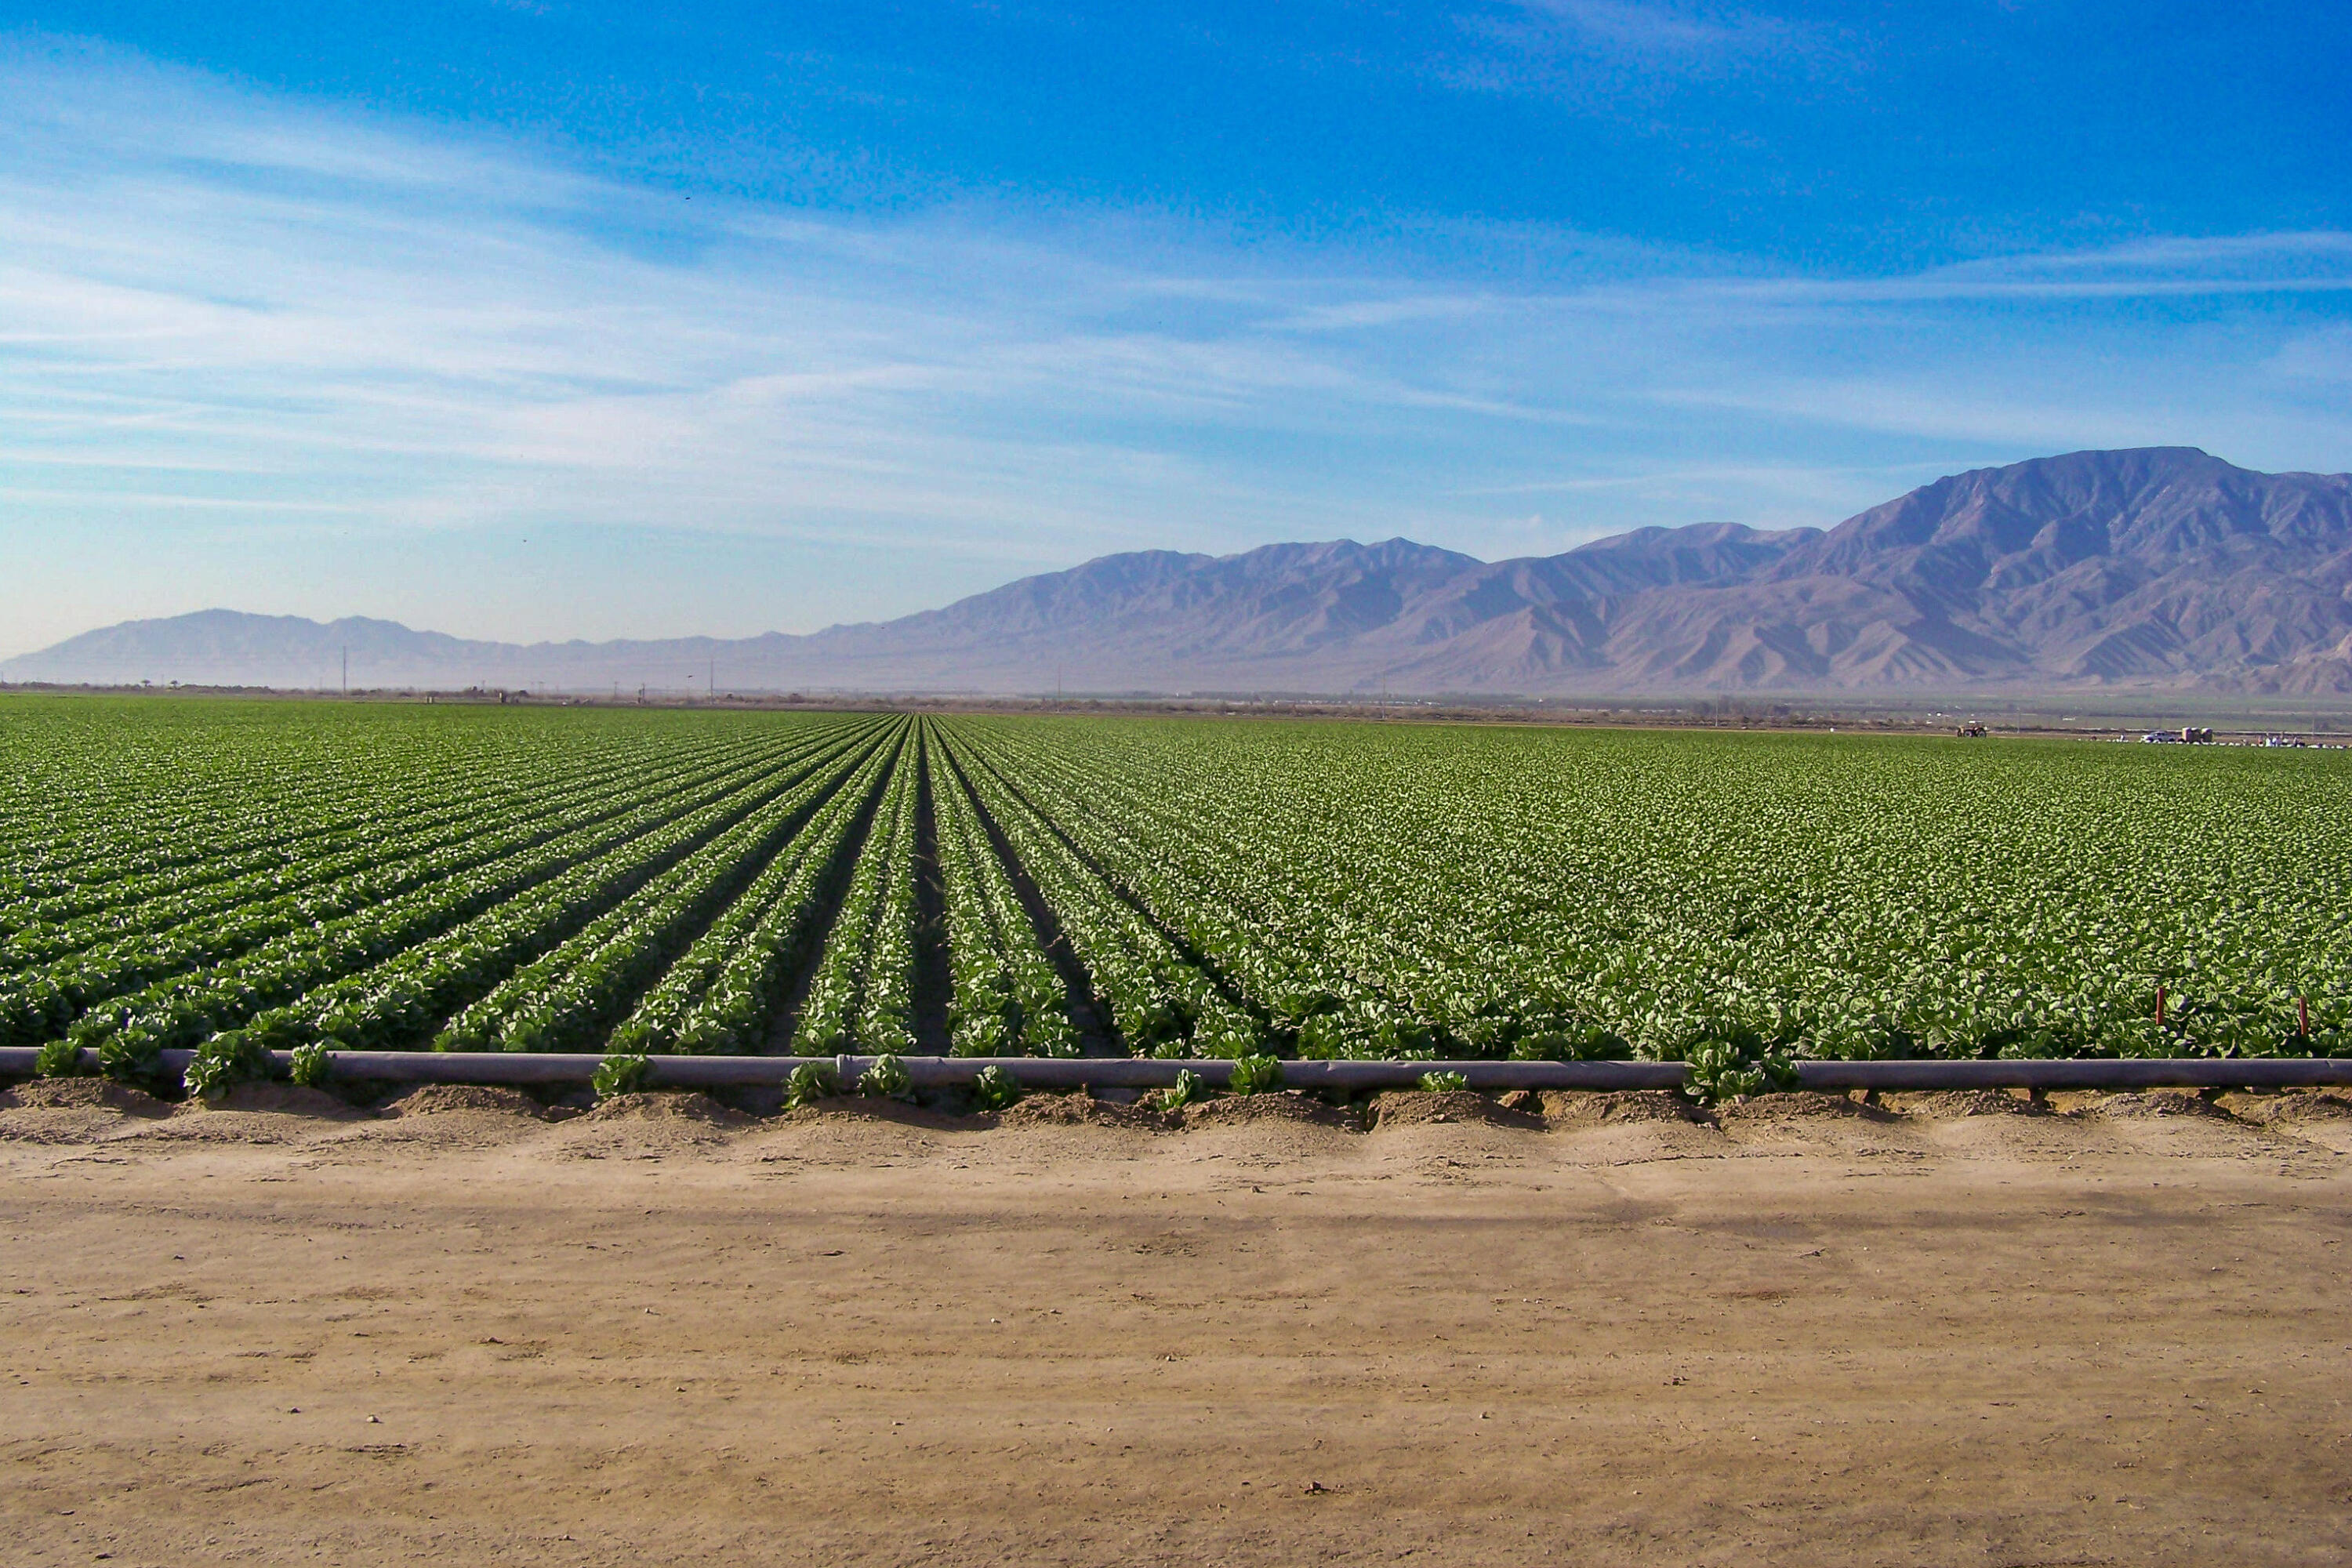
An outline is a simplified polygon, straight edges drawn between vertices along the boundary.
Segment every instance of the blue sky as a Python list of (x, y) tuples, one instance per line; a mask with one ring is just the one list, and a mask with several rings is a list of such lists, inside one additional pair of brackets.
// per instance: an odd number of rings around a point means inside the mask
[(1785, 6), (1505, 0), (1445, 4), (681, 5), (425, 0), (411, 5), (0, 4), (0, 574), (10, 585), (0, 657), (117, 619), (217, 605), (317, 616), (367, 613), (469, 635), (517, 637), (742, 634), (895, 615), (1113, 550), (1402, 534), (1487, 556), (1555, 551), (1628, 527), (1711, 520), (1825, 524), (1946, 471), (2085, 447), (2180, 442), (2261, 468), (2352, 468), (2352, 7), (2042, 3)]

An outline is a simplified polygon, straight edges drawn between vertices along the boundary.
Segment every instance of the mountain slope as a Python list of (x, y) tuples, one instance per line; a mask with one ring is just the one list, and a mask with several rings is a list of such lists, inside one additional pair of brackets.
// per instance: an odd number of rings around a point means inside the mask
[[(1902, 601), (1922, 623), (1983, 638), (1987, 660), (2007, 658), (2020, 673), (2063, 680), (2254, 680), (2352, 633), (2345, 591), (2352, 583), (2352, 477), (2253, 474), (2189, 447), (2081, 453), (1952, 477), (1862, 514), (1775, 569), (1779, 583), (1840, 576)], [(1975, 673), (2012, 673), (1987, 662)]]
[(1224, 690), (1570, 693), (2135, 686), (2298, 691), (2352, 690), (2352, 476), (2252, 473), (2189, 447), (2073, 454), (1948, 477), (1823, 531), (1761, 532), (1727, 522), (1639, 531), (1556, 555), (1490, 563), (1402, 540), (1278, 544), (1224, 558), (1153, 551), (1108, 556), (891, 622), (837, 626), (806, 637), (519, 646), (466, 641), (376, 621), (313, 622), (215, 612), (107, 627), (0, 668), (6, 679), (333, 686), (348, 647), (353, 685), (702, 689), (715, 658), (721, 689)]

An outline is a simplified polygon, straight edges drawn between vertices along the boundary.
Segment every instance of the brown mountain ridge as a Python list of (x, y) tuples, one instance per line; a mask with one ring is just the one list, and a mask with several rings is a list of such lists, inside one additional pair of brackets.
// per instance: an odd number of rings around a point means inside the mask
[(2352, 690), (2352, 476), (2251, 472), (2189, 447), (2074, 453), (1946, 477), (1829, 529), (1760, 532), (1731, 522), (1645, 529), (1551, 556), (1490, 562), (1402, 540), (1277, 544), (1224, 557), (1150, 551), (1111, 555), (890, 622), (836, 626), (805, 637), (522, 645), (465, 641), (377, 621), (318, 622), (216, 611), (105, 628), (0, 667), (6, 679), (333, 685), (346, 647), (354, 686), (700, 687), (716, 658), (721, 690), (1228, 691), (1551, 694), (2112, 688), (2308, 693)]

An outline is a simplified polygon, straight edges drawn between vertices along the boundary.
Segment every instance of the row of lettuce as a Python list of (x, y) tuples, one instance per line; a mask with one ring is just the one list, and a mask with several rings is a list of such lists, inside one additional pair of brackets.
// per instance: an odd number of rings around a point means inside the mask
[[(250, 1066), (270, 1048), (854, 1054), (1258, 1056), (1682, 1059), (1740, 1083), (1797, 1057), (2352, 1054), (2344, 975), (2352, 948), (2352, 780), (2334, 761), (1749, 737), (985, 718), (608, 716), (573, 725), (481, 714), (462, 721), (338, 719), (341, 752), (306, 727), (195, 738), (222, 765), (190, 777), (178, 810), (97, 784), (77, 812), (7, 816), (9, 896), (0, 900), (0, 1042), (91, 1050), (119, 1076), (142, 1075), (172, 1047)], [(121, 771), (152, 790), (162, 766), (142, 752)], [(316, 765), (309, 794), (286, 775)]]
[[(699, 1040), (732, 1022), (745, 1032), (765, 1026), (786, 953), (763, 965), (745, 963), (748, 946), (716, 962), (694, 945), (720, 921), (749, 919), (804, 945), (824, 905), (825, 843), (838, 849), (859, 808), (856, 792), (887, 771), (911, 727), (900, 719), (763, 724), (707, 746), (681, 744), (615, 772), (585, 766), (537, 813), (481, 824), (449, 845), (385, 840), (383, 858), (345, 878), (322, 879), (298, 910), (267, 897), (146, 938), (105, 940), (42, 966), (0, 975), (0, 1029), (13, 1044), (55, 1040), (96, 1051), (110, 1070), (141, 1073), (166, 1048), (210, 1046), (234, 1053), (326, 1042), (339, 1048), (593, 1049), (622, 1024)], [(678, 960), (691, 960), (704, 984), (688, 985)]]
[(1791, 1058), (2352, 1055), (2352, 773), (2335, 756), (2180, 755), (2054, 743), (1995, 747), (1870, 739), (1133, 721), (969, 719), (951, 726), (954, 749), (1083, 961), (1124, 1045), (1162, 1055), (1697, 1059), (1770, 1068)]

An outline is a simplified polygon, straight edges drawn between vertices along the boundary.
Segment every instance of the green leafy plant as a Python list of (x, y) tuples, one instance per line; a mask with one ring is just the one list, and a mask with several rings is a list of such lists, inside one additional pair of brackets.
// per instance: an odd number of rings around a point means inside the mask
[(1280, 1088), (1282, 1077), (1279, 1060), (1271, 1055), (1256, 1054), (1235, 1058), (1228, 1083), (1228, 1091), (1236, 1095), (1249, 1095), (1272, 1091)]
[(1421, 1074), (1418, 1082), (1421, 1089), (1430, 1092), (1453, 1092), (1466, 1091), (1469, 1088), (1468, 1079), (1462, 1073), (1452, 1071), (1431, 1071)]
[(1560, 1061), (1617, 1059), (1632, 1055), (1627, 1042), (1598, 1024), (1544, 1016), (1529, 1021), (1512, 1043), (1509, 1054), (1514, 1060), (1554, 1060)]
[(1202, 1025), (1188, 1040), (1170, 1043), (1171, 1047), (1166, 1054), (1180, 1057), (1234, 1059), (1256, 1053), (1262, 1041), (1261, 1033), (1248, 1026), (1246, 1020), (1224, 1019)]
[(216, 1034), (202, 1043), (185, 1072), (185, 1083), (190, 1093), (210, 1100), (218, 1099), (239, 1083), (266, 1080), (274, 1075), (275, 1064), (268, 1047), (247, 1031), (233, 1030)]
[(68, 1031), (66, 1038), (77, 1047), (97, 1051), (100, 1072), (111, 1080), (132, 1085), (152, 1084), (163, 1074), (162, 1054), (167, 1041), (159, 1018), (123, 1007), (101, 1009), (79, 1019)]
[(787, 1079), (785, 1102), (788, 1109), (802, 1108), (838, 1095), (841, 1088), (834, 1063), (827, 1060), (812, 1059), (803, 1062), (794, 1068)]
[(97, 1047), (101, 1074), (115, 1081), (131, 1085), (145, 1084), (162, 1076), (162, 1042), (150, 1035), (127, 1032), (108, 1037)]
[(1159, 1110), (1171, 1112), (1209, 1098), (1211, 1091), (1203, 1079), (1191, 1068), (1180, 1068), (1171, 1086), (1151, 1091), (1146, 1098), (1147, 1105)]
[(1784, 1055), (1730, 1039), (1706, 1038), (1690, 1047), (1684, 1058), (1687, 1071), (1683, 1092), (1707, 1104), (1752, 1097), (1771, 1090), (1785, 1090), (1797, 1087), (1798, 1077), (1793, 1062)]
[(898, 1055), (887, 1053), (877, 1057), (857, 1081), (858, 1093), (864, 1097), (911, 1100), (915, 1095), (911, 1074)]
[(39, 1048), (36, 1060), (36, 1072), (42, 1078), (58, 1078), (80, 1076), (84, 1071), (81, 1060), (81, 1048), (77, 1043), (68, 1038), (61, 1037), (46, 1043)]
[(982, 1068), (975, 1079), (972, 1093), (975, 1103), (983, 1110), (1001, 1110), (1018, 1101), (1022, 1096), (1022, 1087), (1012, 1074), (1000, 1066), (992, 1065)]
[(646, 1055), (617, 1050), (607, 1055), (599, 1063), (591, 1080), (596, 1096), (602, 1099), (639, 1092), (646, 1087), (650, 1076), (651, 1059)]
[(1323, 1012), (1307, 1016), (1299, 1026), (1297, 1037), (1298, 1056), (1306, 1059), (1327, 1059), (1364, 1058), (1372, 1055), (1366, 1032), (1356, 1027), (1349, 1019), (1335, 1012)]
[(290, 1078), (297, 1086), (313, 1089), (323, 1089), (331, 1072), (333, 1054), (324, 1041), (314, 1041), (294, 1047), (291, 1053)]
[(1141, 1096), (1140, 1104), (1147, 1110), (1171, 1112), (1188, 1104), (1209, 1098), (1211, 1091), (1199, 1076), (1189, 1068), (1180, 1068), (1173, 1085), (1148, 1090)]
[[(911, 1053), (916, 960), (943, 921), (950, 1042), (964, 1054), (1077, 1054), (1080, 1037), (1171, 1059), (1257, 1056), (1418, 1059), (1401, 1079), (1464, 1058), (1689, 1060), (1693, 1096), (1721, 1100), (1780, 1086), (1792, 1059), (2352, 1056), (2352, 995), (2340, 982), (2352, 893), (2312, 869), (2352, 842), (2325, 770), (2254, 752), (1901, 747), (1825, 735), (1745, 736), (1738, 746), (1639, 731), (1460, 731), (1404, 743), (1397, 731), (1168, 731), (1002, 718), (814, 717), (715, 731), (642, 714), (609, 730), (501, 712), (497, 743), (457, 750), (393, 707), (329, 738), (296, 714), (265, 723), (180, 711), (159, 731), (123, 713), (89, 724), (70, 700), (11, 718), (34, 799), (122, 803), (74, 828), (75, 851), (6, 879), (0, 1045), (47, 1049), (47, 1070), (92, 1058), (121, 1080), (176, 1089), (162, 1068), (228, 1029), (278, 1053), (419, 1048), (738, 1052), (761, 1048), (804, 975), (796, 1052)], [(918, 900), (917, 834), (928, 808), (943, 902)], [(208, 1050), (202, 1081), (242, 1071), (235, 1041)], [(189, 760), (238, 758), (226, 788)], [(1049, 950), (1026, 903), (1060, 929)], [(89, 795), (79, 780), (142, 783)]]

